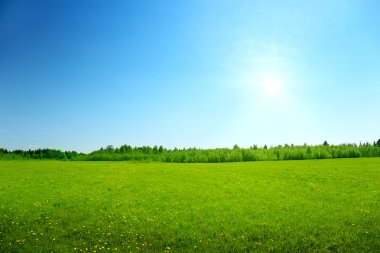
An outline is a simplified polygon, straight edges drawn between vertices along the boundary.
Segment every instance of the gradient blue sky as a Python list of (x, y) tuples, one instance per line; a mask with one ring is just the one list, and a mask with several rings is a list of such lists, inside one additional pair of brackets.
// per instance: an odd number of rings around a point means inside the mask
[(109, 145), (163, 145), (167, 147), (232, 147), (233, 143), (241, 146), (291, 144), (318, 144), (326, 140), (331, 143), (375, 141), (380, 137), (380, 2), (375, 0), (255, 1), (210, 0), (174, 1), (137, 0), (131, 1), (53, 1), (1, 0), (0, 8), (0, 146), (8, 149), (51, 148), (87, 152)]

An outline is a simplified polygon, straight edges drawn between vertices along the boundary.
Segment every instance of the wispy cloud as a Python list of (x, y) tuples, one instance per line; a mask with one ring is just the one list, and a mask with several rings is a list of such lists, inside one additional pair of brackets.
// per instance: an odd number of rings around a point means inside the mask
[(39, 145), (33, 144), (29, 144), (28, 147), (30, 149), (38, 149), (43, 148)]

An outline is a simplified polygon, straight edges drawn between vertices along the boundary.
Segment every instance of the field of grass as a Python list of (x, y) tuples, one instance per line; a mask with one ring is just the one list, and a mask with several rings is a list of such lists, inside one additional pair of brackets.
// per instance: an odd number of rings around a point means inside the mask
[(0, 252), (198, 252), (376, 252), (380, 252), (380, 158), (375, 158), (347, 159), (209, 164), (176, 164), (154, 163), (29, 161), (0, 161)]

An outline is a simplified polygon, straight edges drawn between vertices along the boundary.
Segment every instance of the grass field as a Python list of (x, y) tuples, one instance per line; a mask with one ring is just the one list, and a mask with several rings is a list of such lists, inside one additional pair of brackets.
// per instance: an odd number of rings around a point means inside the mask
[(0, 252), (181, 252), (373, 252), (380, 252), (380, 158), (348, 159), (212, 164), (175, 164), (153, 163), (98, 162), (20, 161), (0, 161)]

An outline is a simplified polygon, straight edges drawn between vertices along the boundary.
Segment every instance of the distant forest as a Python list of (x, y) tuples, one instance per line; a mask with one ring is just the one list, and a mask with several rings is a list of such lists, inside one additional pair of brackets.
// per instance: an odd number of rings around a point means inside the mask
[(164, 162), (187, 163), (216, 163), (227, 162), (260, 161), (293, 160), (320, 159), (343, 158), (374, 157), (380, 157), (380, 139), (372, 143), (329, 145), (326, 141), (320, 145), (306, 145), (298, 146), (285, 144), (272, 147), (254, 145), (248, 148), (242, 148), (236, 145), (232, 148), (200, 149), (196, 148), (172, 149), (168, 149), (161, 146), (156, 146), (152, 147), (148, 146), (136, 147), (125, 145), (115, 148), (111, 145), (87, 154), (80, 153), (73, 151), (64, 151), (52, 149), (20, 150), (9, 151), (0, 147), (0, 160), (16, 160), (39, 159), (62, 160), (85, 161), (147, 161)]

